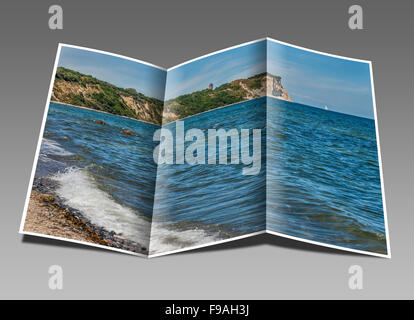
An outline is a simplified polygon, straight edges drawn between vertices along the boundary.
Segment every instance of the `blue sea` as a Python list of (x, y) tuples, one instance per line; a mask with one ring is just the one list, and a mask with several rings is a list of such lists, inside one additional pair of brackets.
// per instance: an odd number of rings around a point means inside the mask
[(305, 239), (348, 248), (385, 254), (387, 250), (386, 243), (382, 197), (375, 124), (373, 120), (283, 101), (267, 97), (268, 111), (267, 127), (268, 131), (267, 148), (267, 229), (276, 232)]
[[(80, 211), (96, 225), (150, 248), (150, 255), (199, 245), (268, 229), (280, 233), (320, 242), (380, 253), (386, 252), (384, 225), (374, 121), (269, 98), (258, 98), (184, 119), (185, 129), (198, 128), (207, 134), (207, 129), (262, 129), (262, 166), (259, 174), (251, 176), (241, 175), (245, 164), (214, 165), (164, 164), (157, 167), (153, 159), (153, 152), (157, 143), (152, 140), (158, 126), (95, 111), (51, 103), (49, 110), (35, 177), (47, 177), (57, 182), (56, 193), (70, 206)], [(135, 131), (135, 135), (119, 134), (124, 129)], [(175, 122), (166, 126), (174, 132)], [(96, 120), (104, 121), (106, 125), (98, 124)]]
[[(266, 102), (265, 97), (229, 106), (183, 119), (185, 131), (195, 128), (203, 130), (207, 142), (208, 129), (224, 130), (237, 129), (239, 133), (241, 129), (262, 129), (261, 142), (261, 171), (256, 175), (242, 175), (245, 164), (231, 164), (231, 144), (228, 138), (228, 164), (200, 164), (196, 165), (182, 164), (161, 164), (158, 168), (153, 220), (156, 226), (159, 223), (170, 228), (181, 230), (181, 238), (168, 242), (157, 238), (162, 233), (152, 230), (151, 235), (150, 253), (156, 251), (153, 247), (161, 248), (163, 252), (195, 245), (192, 241), (194, 232), (197, 231), (201, 237), (196, 244), (202, 244), (265, 230), (266, 224), (266, 125)], [(171, 123), (164, 127), (175, 133), (176, 123)], [(205, 154), (208, 155), (208, 147), (206, 142)], [(179, 248), (175, 242), (179, 240)], [(170, 240), (164, 237), (163, 240)]]
[[(59, 186), (55, 191), (61, 198), (66, 199), (65, 204), (82, 212), (92, 223), (138, 243), (148, 248), (149, 242), (150, 224), (152, 215), (156, 173), (156, 166), (151, 155), (156, 144), (152, 140), (152, 136), (158, 126), (134, 120), (95, 111), (64, 105), (50, 103), (35, 177), (48, 177), (57, 182)], [(119, 134), (124, 129), (135, 131), (135, 135)], [(94, 122), (99, 120), (104, 122), (104, 125)]]

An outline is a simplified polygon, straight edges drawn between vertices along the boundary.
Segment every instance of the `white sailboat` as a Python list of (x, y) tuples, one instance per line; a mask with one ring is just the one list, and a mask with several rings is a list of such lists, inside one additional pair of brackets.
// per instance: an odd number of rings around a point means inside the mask
[(328, 110), (328, 108), (326, 104), (324, 107), (324, 110)]

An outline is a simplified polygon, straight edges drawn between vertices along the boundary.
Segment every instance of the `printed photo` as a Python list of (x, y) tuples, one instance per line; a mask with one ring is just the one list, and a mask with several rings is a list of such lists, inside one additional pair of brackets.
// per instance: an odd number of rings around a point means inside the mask
[(52, 87), (35, 170), (23, 228), (25, 234), (43, 235), (94, 244), (144, 255), (148, 253), (157, 164), (151, 159), (155, 144), (152, 139), (154, 131), (161, 125), (166, 74), (163, 69), (130, 59), (87, 49), (63, 45), (58, 52)]
[(269, 40), (267, 49), (268, 69), (269, 73), (276, 73), (282, 77), (292, 100), (288, 102), (268, 96), (267, 101), (267, 207), (266, 230), (281, 235), (286, 235), (318, 243), (386, 255), (388, 254), (378, 143), (376, 131), (374, 98), (370, 62), (343, 58), (315, 52)]
[(332, 55), (303, 48), (266, 38), (239, 45), (188, 61), (167, 70), (141, 61), (96, 50), (67, 45), (59, 46), (21, 229), (22, 233), (78, 242), (143, 256), (154, 257), (265, 233), (343, 250), (390, 258), (390, 252), (371, 62)]
[[(166, 102), (163, 116), (164, 130), (171, 135), (174, 143), (165, 149), (173, 150), (174, 161), (180, 158), (178, 147), (182, 146), (183, 155), (181, 161), (158, 163), (157, 179), (150, 247), (150, 254), (154, 255), (188, 248), (192, 248), (264, 232), (266, 227), (266, 165), (265, 160), (266, 128), (266, 93), (268, 77), (266, 71), (266, 39), (203, 57), (168, 70), (166, 88)], [(172, 238), (165, 238), (158, 228), (159, 223), (176, 232), (177, 236)], [(248, 136), (248, 143), (243, 148), (242, 141), (242, 129)], [(253, 174), (243, 174), (243, 170), (254, 168)], [(258, 130), (257, 139), (253, 142), (253, 130)], [(195, 135), (190, 133), (196, 129)]]

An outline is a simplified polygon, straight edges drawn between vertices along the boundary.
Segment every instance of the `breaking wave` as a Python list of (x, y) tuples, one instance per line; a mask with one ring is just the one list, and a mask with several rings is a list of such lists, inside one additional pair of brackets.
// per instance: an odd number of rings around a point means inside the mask
[[(155, 254), (159, 252), (166, 252), (199, 245), (219, 240), (218, 235), (213, 234), (209, 234), (204, 230), (195, 228), (184, 230), (175, 230), (163, 223), (159, 222), (154, 222), (151, 227), (151, 221), (138, 211), (126, 206), (121, 205), (108, 193), (100, 189), (96, 181), (86, 168), (78, 168), (72, 167), (61, 173), (56, 174), (51, 178), (60, 184), (55, 191), (65, 202), (65, 204), (79, 211), (86, 217), (96, 226), (101, 227), (110, 232), (114, 232), (121, 237), (133, 241), (150, 248), (150, 254)], [(149, 241), (151, 233), (151, 242)]]

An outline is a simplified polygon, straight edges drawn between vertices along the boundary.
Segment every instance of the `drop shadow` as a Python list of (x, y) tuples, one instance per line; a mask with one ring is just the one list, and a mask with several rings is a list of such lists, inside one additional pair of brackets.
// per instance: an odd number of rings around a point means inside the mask
[(341, 250), (304, 242), (270, 234), (261, 234), (255, 236), (219, 244), (196, 249), (194, 250), (182, 252), (178, 254), (191, 254), (203, 252), (218, 251), (254, 247), (264, 245), (269, 245), (271, 246), (289, 249), (293, 251), (303, 251), (321, 253), (334, 255), (370, 257), (375, 258), (375, 256), (365, 255), (359, 253)]
[(103, 248), (91, 246), (86, 242), (84, 244), (80, 244), (73, 242), (62, 240), (57, 239), (47, 238), (40, 236), (30, 235), (24, 234), (21, 242), (25, 244), (32, 244), (44, 246), (54, 246), (64, 248), (70, 248), (86, 250), (100, 252), (105, 251), (116, 255), (117, 251), (110, 250)]
[[(250, 248), (265, 245), (289, 249), (293, 251), (304, 251), (334, 255), (345, 256), (357, 256), (375, 258), (377, 257), (354, 252), (344, 251), (337, 249), (321, 246), (300, 241), (269, 234), (261, 234), (250, 237), (219, 244), (215, 244), (205, 247), (177, 253), (179, 255), (195, 254), (205, 252), (224, 251), (243, 248)], [(22, 239), (22, 243), (29, 244), (33, 244), (45, 246), (51, 245), (63, 248), (70, 248), (94, 251), (99, 252), (105, 251), (107, 253), (117, 254), (118, 252), (103, 248), (90, 246), (86, 243), (84, 244), (80, 244), (63, 240), (47, 238), (31, 235), (23, 235)]]

